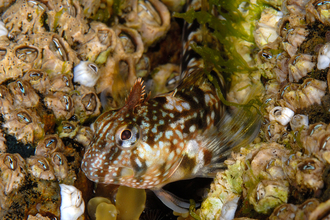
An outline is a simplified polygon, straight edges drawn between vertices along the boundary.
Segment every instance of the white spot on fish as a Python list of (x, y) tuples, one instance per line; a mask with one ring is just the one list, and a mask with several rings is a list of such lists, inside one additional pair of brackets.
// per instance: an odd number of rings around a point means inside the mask
[(181, 105), (177, 104), (179, 105), (175, 105), (175, 108), (180, 112), (182, 112), (183, 109)]
[(173, 132), (171, 131), (166, 131), (165, 134), (166, 138), (168, 139), (172, 138), (170, 137), (173, 136)]
[(167, 159), (168, 161), (169, 159), (169, 161), (173, 159), (175, 155), (176, 154), (172, 151), (169, 155)]
[(189, 103), (185, 102), (182, 102), (181, 104), (184, 109), (189, 110), (190, 110), (190, 106)]
[(196, 126), (195, 125), (191, 125), (193, 126), (190, 126), (189, 130), (192, 134), (196, 129)]
[(175, 130), (176, 135), (177, 134), (180, 139), (183, 139), (183, 135), (182, 135), (181, 131), (177, 130)]
[(151, 130), (153, 133), (157, 133), (157, 130), (155, 126), (154, 128), (151, 129), (153, 130)]
[(208, 105), (210, 101), (210, 97), (209, 94), (205, 94), (204, 97), (204, 98), (206, 105)]
[(160, 133), (156, 135), (154, 139), (155, 143), (156, 142), (163, 136), (163, 132), (158, 132)]

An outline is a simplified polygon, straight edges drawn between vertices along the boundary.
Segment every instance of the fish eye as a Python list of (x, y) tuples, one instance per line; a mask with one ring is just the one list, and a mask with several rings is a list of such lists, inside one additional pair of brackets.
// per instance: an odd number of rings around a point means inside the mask
[(131, 134), (132, 135), (130, 130), (128, 129), (126, 129), (122, 131), (121, 136), (121, 140), (127, 140), (131, 138)]
[(136, 142), (139, 140), (140, 134), (138, 126), (131, 124), (122, 127), (117, 130), (115, 137), (117, 146), (118, 146), (123, 149), (130, 149), (134, 147)]

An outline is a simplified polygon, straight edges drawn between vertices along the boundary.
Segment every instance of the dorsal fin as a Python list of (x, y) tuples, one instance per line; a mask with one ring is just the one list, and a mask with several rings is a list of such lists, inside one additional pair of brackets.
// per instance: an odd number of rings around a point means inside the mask
[(132, 109), (136, 107), (136, 106), (144, 101), (145, 92), (145, 88), (143, 80), (140, 78), (138, 78), (131, 89), (129, 94), (126, 100), (125, 105), (128, 109)]

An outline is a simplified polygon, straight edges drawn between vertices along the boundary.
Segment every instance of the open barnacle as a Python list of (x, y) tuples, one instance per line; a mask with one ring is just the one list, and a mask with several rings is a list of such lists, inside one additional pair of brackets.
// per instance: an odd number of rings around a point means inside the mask
[(36, 107), (39, 103), (39, 97), (38, 95), (29, 83), (29, 82), (22, 80), (18, 80), (8, 84), (8, 87), (13, 95), (14, 99), (15, 108), (21, 107), (25, 107), (29, 108), (32, 107)]
[(286, 126), (281, 125), (280, 123), (274, 120), (275, 121), (270, 121), (270, 122), (264, 125), (263, 124), (263, 128), (265, 135), (266, 140), (270, 142), (275, 142), (283, 137), (283, 135), (287, 134), (287, 130)]
[(87, 148), (92, 140), (94, 132), (93, 131), (90, 127), (81, 126), (77, 123), (79, 122), (67, 121), (62, 121), (61, 126), (59, 126), (58, 130), (60, 139), (61, 138), (65, 137), (70, 138), (76, 141), (81, 144), (85, 147)]
[(77, 53), (82, 60), (86, 60), (100, 64), (104, 63), (111, 52), (115, 49), (117, 42), (117, 38), (114, 30), (103, 23), (94, 21), (90, 23), (90, 27), (89, 31), (86, 35), (85, 43), (79, 44), (78, 47)]
[(46, 72), (51, 75), (61, 73), (66, 74), (70, 72), (75, 63), (79, 61), (76, 54), (70, 46), (63, 38), (58, 35), (54, 33), (48, 32), (43, 33), (39, 33), (27, 36), (29, 40), (35, 47), (39, 49), (41, 54), (43, 58), (38, 68)]
[(284, 169), (290, 181), (291, 185), (295, 186), (299, 190), (310, 189), (316, 191), (323, 188), (324, 184), (322, 175), (324, 170), (325, 164), (316, 158), (304, 156), (299, 152), (290, 156), (288, 162), (287, 160), (287, 165)]
[(55, 180), (55, 176), (53, 167), (51, 166), (46, 158), (42, 156), (32, 156), (26, 159), (27, 165), (27, 169), (28, 173), (38, 179), (49, 180)]
[(35, 150), (35, 155), (37, 155), (44, 156), (49, 155), (55, 152), (62, 152), (64, 149), (64, 144), (57, 134), (53, 134), (55, 135), (46, 135), (43, 139), (39, 141), (37, 146)]
[(313, 63), (313, 57), (312, 55), (304, 54), (298, 54), (300, 55), (296, 55), (291, 58), (288, 65), (289, 73), (289, 78), (288, 78), (290, 82), (297, 82), (302, 78), (305, 76), (314, 69), (315, 63), (314, 61)]
[(72, 139), (77, 135), (79, 128), (79, 126), (77, 122), (69, 121), (62, 121), (61, 125), (58, 128), (59, 136), (60, 138), (67, 137)]
[(94, 87), (96, 83), (100, 76), (99, 70), (96, 64), (93, 63), (88, 61), (82, 61), (76, 66), (75, 66), (73, 71), (74, 77), (74, 82), (84, 86), (90, 87)]
[(330, 25), (330, 16), (328, 12), (330, 8), (330, 5), (328, 1), (322, 0), (310, 0), (307, 5), (306, 8), (306, 20), (310, 23), (314, 23), (316, 20), (321, 22), (325, 25)]
[(289, 189), (289, 185), (288, 181), (284, 180), (262, 180), (253, 188), (252, 192), (249, 197), (249, 201), (254, 207), (254, 208), (257, 212), (266, 214), (271, 212), (272, 209), (281, 204), (286, 203), (288, 199)]
[(298, 208), (296, 205), (290, 204), (282, 204), (275, 208), (272, 214), (270, 215), (269, 220), (294, 220), (296, 216), (296, 211), (297, 213)]
[(98, 116), (101, 112), (101, 104), (99, 99), (96, 93), (90, 88), (83, 86), (78, 86), (80, 87), (76, 87), (77, 93), (72, 96), (75, 108), (75, 114), (81, 122), (83, 122), (87, 119), (94, 116)]
[(326, 89), (327, 87), (327, 83), (319, 80), (308, 78), (304, 80), (304, 81), (302, 85), (291, 83), (282, 88), (280, 100), (278, 100), (281, 106), (284, 106), (289, 108), (294, 111), (301, 108), (305, 108), (313, 104), (318, 103), (316, 104), (321, 104), (321, 99), (325, 94)]
[(41, 55), (37, 47), (33, 46), (29, 41), (23, 40), (19, 43), (10, 42), (1, 38), (0, 43), (0, 83), (10, 79), (14, 79), (14, 80), (23, 75), (23, 72), (26, 72), (27, 70), (40, 67)]
[(5, 123), (3, 125), (4, 128), (6, 128), (7, 133), (15, 136), (17, 140), (23, 142), (24, 144), (31, 143), (35, 143), (39, 141), (44, 135), (44, 125), (41, 120), (39, 116), (35, 112), (30, 109), (25, 109), (22, 108), (12, 111), (4, 116)]
[(131, 10), (125, 10), (129, 13), (124, 13), (123, 17), (126, 20), (125, 25), (132, 28), (138, 30), (142, 37), (145, 49), (146, 50), (149, 46), (153, 44), (161, 38), (165, 36), (170, 27), (170, 14), (168, 10), (164, 4), (158, 0), (151, 0), (147, 1), (143, 0), (134, 0), (130, 2)]
[(66, 158), (62, 153), (58, 152), (53, 152), (53, 153), (49, 155), (50, 163), (53, 167), (55, 176), (59, 181), (63, 180), (68, 174), (68, 163)]
[(90, 144), (93, 139), (94, 135), (94, 133), (93, 131), (90, 127), (80, 126), (74, 138), (74, 140), (81, 144), (87, 149), (87, 148)]
[(52, 10), (49, 10), (47, 14), (48, 16), (48, 23), (50, 30), (57, 33), (61, 36), (63, 36), (70, 45), (72, 45), (77, 42), (80, 43), (85, 43), (85, 35), (88, 31), (89, 27), (86, 20), (84, 18), (83, 10), (78, 1), (48, 1), (48, 7)]
[(292, 57), (296, 54), (300, 45), (304, 42), (306, 38), (309, 33), (308, 29), (306, 27), (305, 17), (304, 14), (292, 14), (286, 16), (279, 22), (278, 31), (280, 35), (283, 39), (282, 44), (283, 49)]
[(48, 9), (43, 3), (35, 1), (27, 0), (19, 0), (12, 5), (3, 13), (1, 17), (6, 27), (9, 31), (9, 35), (8, 33), (9, 38), (14, 38), (21, 33), (23, 35), (35, 33), (45, 32), (44, 23), (45, 18), (44, 16)]
[(72, 80), (73, 77), (71, 73), (66, 73), (68, 74), (54, 74), (51, 76), (49, 76), (50, 84), (48, 91), (53, 92), (60, 92), (69, 93), (73, 91), (74, 89), (73, 85)]
[(290, 151), (285, 148), (284, 146), (273, 142), (269, 144), (263, 143), (257, 153), (253, 157), (251, 163), (251, 170), (256, 177), (263, 178), (271, 180), (280, 179), (286, 179), (286, 176), (283, 170), (283, 166), (288, 157), (289, 157)]
[(3, 114), (8, 114), (11, 109), (13, 109), (14, 99), (8, 88), (3, 85), (0, 85), (0, 113)]
[(46, 72), (39, 70), (32, 69), (32, 70), (27, 71), (22, 78), (22, 80), (29, 82), (33, 89), (40, 93), (44, 94), (50, 86), (50, 81), (48, 76)]
[(74, 104), (72, 99), (71, 96), (66, 93), (62, 92), (54, 92), (56, 93), (45, 96), (44, 101), (46, 107), (52, 110), (54, 114), (57, 119), (61, 118), (64, 119), (68, 119), (72, 117), (74, 113)]
[(302, 131), (301, 135), (301, 139), (305, 153), (309, 155), (313, 155), (322, 161), (327, 161), (325, 162), (330, 163), (330, 141), (329, 143), (330, 135), (330, 126), (325, 124), (321, 122), (322, 123), (318, 123), (310, 125), (306, 130)]
[(0, 154), (0, 166), (1, 182), (4, 186), (4, 191), (5, 195), (9, 195), (13, 190), (16, 190), (20, 188), (24, 182), (26, 173), (25, 172), (25, 162), (23, 158), (18, 154), (15, 154), (4, 153)]

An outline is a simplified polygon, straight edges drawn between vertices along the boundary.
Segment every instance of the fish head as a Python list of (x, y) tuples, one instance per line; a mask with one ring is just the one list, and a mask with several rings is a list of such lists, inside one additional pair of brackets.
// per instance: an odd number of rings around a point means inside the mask
[(148, 107), (142, 104), (138, 107), (132, 104), (131, 93), (125, 106), (118, 111), (111, 111), (103, 113), (93, 124), (94, 138), (84, 155), (82, 162), (81, 167), (86, 176), (91, 180), (98, 183), (123, 185), (135, 188), (152, 188), (162, 183), (171, 176), (180, 163), (181, 152), (170, 150), (173, 146), (167, 139), (167, 142), (161, 140), (155, 141), (155, 135), (152, 131), (151, 127), (153, 122), (146, 120), (137, 120), (137, 118), (144, 118), (144, 113)]

